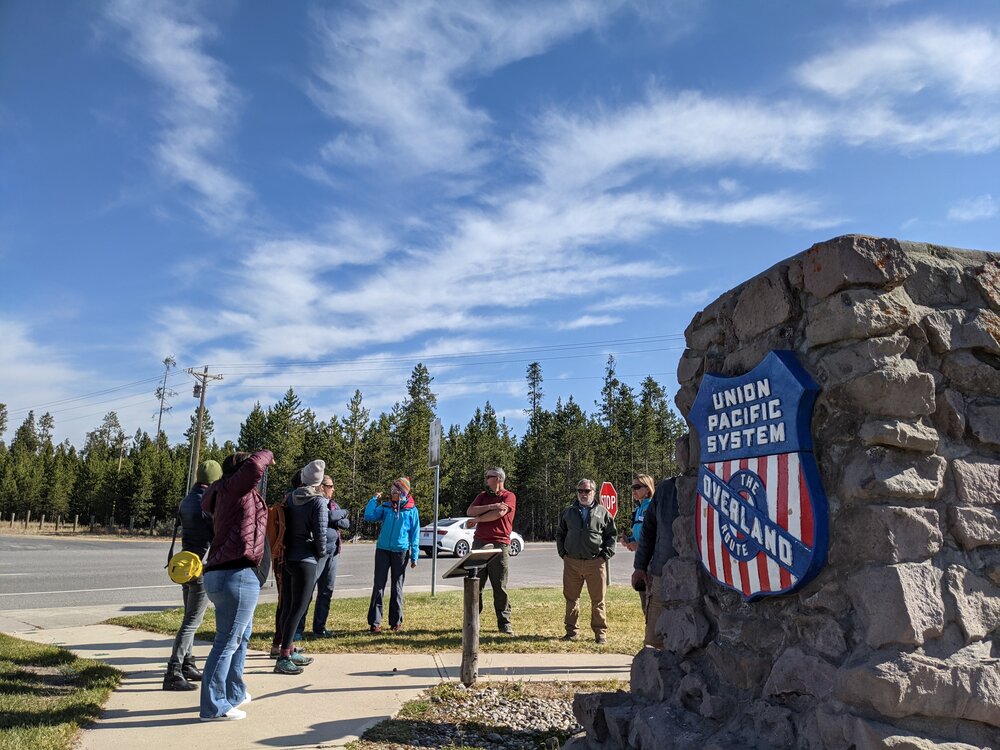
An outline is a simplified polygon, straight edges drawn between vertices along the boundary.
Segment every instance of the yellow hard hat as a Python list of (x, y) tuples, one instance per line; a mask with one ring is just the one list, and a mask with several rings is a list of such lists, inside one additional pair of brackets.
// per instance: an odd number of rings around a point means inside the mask
[(167, 567), (169, 576), (172, 581), (178, 584), (183, 584), (188, 583), (202, 574), (203, 568), (203, 564), (201, 558), (193, 552), (187, 551), (183, 551), (174, 555), (170, 560)]

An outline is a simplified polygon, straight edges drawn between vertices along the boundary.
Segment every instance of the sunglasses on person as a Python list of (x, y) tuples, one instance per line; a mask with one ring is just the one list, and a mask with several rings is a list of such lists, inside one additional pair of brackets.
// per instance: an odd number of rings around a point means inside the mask
[(334, 488), (334, 484), (330, 483), (331, 484), (323, 483), (321, 486), (321, 487), (326, 488), (330, 488), (330, 489)]
[(631, 485), (632, 490), (637, 490), (644, 489), (645, 487), (646, 486), (640, 483), (635, 484)]
[(579, 489), (579, 488), (575, 491), (579, 494), (590, 494), (594, 491), (591, 489)]
[(495, 474), (488, 474), (484, 476), (487, 479), (499, 479), (499, 475)]

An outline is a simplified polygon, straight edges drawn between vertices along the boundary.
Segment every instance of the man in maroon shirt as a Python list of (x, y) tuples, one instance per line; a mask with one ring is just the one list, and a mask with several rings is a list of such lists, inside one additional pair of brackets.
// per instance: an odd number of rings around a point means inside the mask
[[(510, 553), (510, 538), (516, 506), (516, 496), (504, 487), (506, 473), (501, 467), (486, 470), (485, 481), (488, 489), (477, 496), (467, 510), (467, 515), (476, 519), (473, 549), (497, 548), (502, 550), (502, 555), (496, 557), (479, 573), (480, 589), (482, 591), (488, 578), (493, 590), (494, 606), (497, 618), (498, 629), (502, 634), (513, 635), (510, 601), (507, 589)], [(479, 606), (481, 613), (483, 606), (481, 596)]]

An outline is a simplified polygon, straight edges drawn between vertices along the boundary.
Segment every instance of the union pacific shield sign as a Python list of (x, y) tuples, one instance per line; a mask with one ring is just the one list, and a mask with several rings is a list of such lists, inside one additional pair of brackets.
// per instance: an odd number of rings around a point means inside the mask
[(814, 577), (825, 564), (828, 544), (828, 518), (827, 503), (812, 450), (810, 427), (812, 410), (819, 388), (790, 351), (772, 351), (757, 367), (743, 376), (728, 378), (705, 374), (689, 416), (699, 436), (701, 460), (698, 479), (696, 524), (697, 546), (701, 562), (713, 580), (740, 593), (746, 601), (791, 592)]

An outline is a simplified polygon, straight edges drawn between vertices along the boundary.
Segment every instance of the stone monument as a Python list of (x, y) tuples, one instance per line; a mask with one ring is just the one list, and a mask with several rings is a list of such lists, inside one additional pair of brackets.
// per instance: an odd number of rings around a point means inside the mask
[(1000, 255), (850, 234), (823, 243), (778, 264), (717, 299), (696, 315), (685, 333), (687, 348), (678, 364), (677, 408), (687, 418), (705, 373), (731, 377), (751, 371), (772, 350), (790, 350), (820, 387), (811, 422), (814, 452), (828, 504), (829, 544), (827, 564), (808, 584), (790, 594), (746, 603), (740, 595), (711, 581), (698, 560), (695, 535), (696, 479), (700, 459), (697, 435), (686, 435), (677, 444), (679, 513), (673, 529), (677, 555), (663, 569), (668, 605), (657, 624), (665, 650), (644, 649), (633, 660), (630, 692), (578, 695), (574, 708), (587, 733), (573, 744), (598, 750), (617, 748), (802, 748), (834, 750), (877, 748), (1000, 748)]

